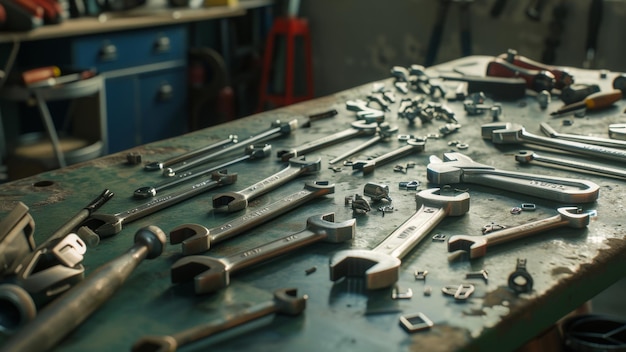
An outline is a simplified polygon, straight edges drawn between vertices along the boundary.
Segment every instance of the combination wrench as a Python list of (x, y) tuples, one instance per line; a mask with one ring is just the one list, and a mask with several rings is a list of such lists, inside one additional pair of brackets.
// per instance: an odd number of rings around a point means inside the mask
[(491, 139), (494, 144), (517, 144), (526, 143), (578, 153), (606, 159), (619, 161), (623, 162), (626, 161), (626, 151), (614, 148), (605, 147), (591, 144), (545, 137), (526, 132), (524, 127), (518, 124), (503, 122), (497, 122), (482, 125), (481, 128), (482, 139)]
[(298, 296), (296, 288), (283, 288), (274, 291), (273, 298), (271, 301), (261, 303), (245, 309), (225, 319), (200, 325), (177, 333), (172, 335), (162, 336), (145, 336), (132, 345), (132, 352), (172, 352), (185, 345), (214, 335), (218, 333), (244, 324), (257, 319), (273, 314), (296, 316), (303, 312), (306, 308), (307, 294)]
[(255, 160), (267, 157), (271, 154), (271, 145), (267, 144), (254, 144), (246, 147), (245, 150), (245, 155), (234, 159), (216, 166), (211, 167), (200, 171), (193, 171), (193, 170), (178, 174), (155, 185), (141, 187), (135, 190), (133, 194), (133, 198), (142, 199), (154, 197), (160, 192), (165, 189), (170, 188), (193, 179), (201, 177), (226, 168), (231, 165), (248, 160)]
[(306, 182), (303, 190), (282, 198), (278, 201), (266, 206), (261, 207), (242, 216), (210, 229), (198, 224), (186, 224), (180, 225), (170, 231), (170, 244), (181, 244), (183, 255), (197, 254), (209, 250), (213, 245), (243, 233), (271, 220), (312, 200), (325, 195), (335, 193), (334, 184), (330, 184), (326, 181), (313, 181), (311, 182)]
[(131, 209), (114, 214), (93, 213), (84, 221), (83, 225), (91, 229), (98, 235), (102, 237), (108, 237), (117, 234), (121, 231), (124, 224), (134, 221), (181, 202), (187, 199), (209, 190), (236, 182), (237, 174), (227, 174), (225, 170), (222, 172), (216, 172), (212, 174), (211, 178), (194, 184), (188, 188), (155, 199)]
[(353, 170), (361, 170), (365, 174), (373, 172), (377, 166), (383, 164), (414, 152), (420, 152), (425, 149), (426, 139), (407, 139), (406, 145), (387, 153), (372, 159), (364, 160), (348, 161), (344, 162), (344, 166), (351, 166)]
[(222, 140), (207, 146), (188, 152), (166, 160), (161, 162), (154, 162), (148, 163), (144, 166), (144, 170), (149, 171), (157, 171), (184, 161), (188, 159), (192, 158), (201, 154), (207, 152), (220, 148), (229, 144), (238, 142), (238, 137), (235, 135), (231, 135), (226, 139)]
[(334, 212), (312, 216), (307, 219), (306, 229), (301, 231), (248, 250), (226, 257), (221, 258), (199, 255), (187, 256), (180, 259), (171, 266), (171, 278), (173, 283), (180, 283), (194, 280), (194, 293), (199, 294), (211, 293), (228, 286), (230, 282), (230, 276), (237, 271), (247, 268), (256, 264), (296, 250), (300, 248), (319, 241), (334, 243), (341, 243), (354, 239), (356, 227), (356, 219), (350, 219), (340, 223), (334, 223)]
[(401, 259), (426, 237), (446, 216), (461, 216), (469, 211), (470, 197), (467, 192), (446, 194), (449, 191), (438, 188), (432, 188), (421, 191), (416, 194), (416, 202), (418, 206), (416, 213), (403, 223), (375, 248), (370, 250), (360, 249), (351, 249), (337, 252), (330, 260), (330, 280), (336, 281), (344, 277), (365, 277), (367, 290), (379, 289), (391, 286), (398, 280), (401, 263)]
[(477, 184), (520, 193), (563, 203), (586, 203), (595, 201), (599, 193), (599, 187), (596, 183), (586, 180), (575, 179), (524, 173), (497, 169), (493, 166), (477, 163), (469, 157), (456, 151), (452, 153), (444, 153), (442, 160), (435, 156), (430, 156), (430, 162), (427, 166), (427, 177), (428, 181), (438, 185), (465, 183)]
[(597, 145), (614, 148), (626, 148), (626, 141), (621, 140), (617, 140), (609, 138), (605, 138), (573, 134), (559, 133), (548, 124), (544, 122), (540, 123), (540, 128), (542, 132), (551, 138), (554, 138), (590, 144)]
[(378, 125), (377, 123), (365, 123), (361, 121), (356, 121), (351, 123), (352, 127), (343, 131), (323, 137), (307, 143), (295, 148), (277, 151), (277, 157), (281, 159), (281, 161), (287, 161), (292, 158), (304, 155), (309, 152), (331, 145), (336, 144), (355, 137), (365, 136), (369, 136), (376, 133)]
[(311, 174), (317, 172), (321, 169), (321, 159), (318, 158), (314, 161), (308, 161), (302, 156), (301, 158), (293, 158), (289, 160), (289, 165), (279, 172), (242, 190), (234, 192), (227, 192), (219, 193), (213, 196), (212, 201), (213, 208), (217, 211), (233, 212), (245, 209), (248, 205), (249, 200), (253, 199), (270, 191), (298, 177)]
[(333, 164), (344, 159), (381, 141), (386, 141), (394, 134), (398, 132), (398, 126), (392, 126), (385, 122), (384, 122), (379, 125), (375, 136), (365, 142), (330, 160), (328, 164)]
[(581, 228), (585, 228), (589, 224), (590, 218), (590, 213), (581, 213), (577, 207), (562, 207), (557, 209), (559, 215), (513, 227), (507, 228), (479, 236), (457, 235), (450, 237), (448, 244), (448, 252), (463, 251), (469, 252), (470, 259), (482, 257), (486, 254), (487, 248), (496, 245), (513, 241), (560, 227)]
[(383, 111), (369, 107), (367, 102), (358, 98), (357, 100), (350, 100), (346, 102), (346, 106), (347, 110), (353, 111), (357, 112), (357, 119), (365, 122), (366, 123), (380, 123), (385, 120), (385, 116)]
[(515, 156), (516, 161), (522, 164), (535, 164), (535, 162), (572, 168), (576, 170), (584, 170), (599, 174), (621, 178), (626, 178), (626, 169), (611, 168), (611, 167), (592, 164), (571, 160), (561, 158), (557, 158), (540, 155), (535, 152), (528, 150), (520, 150)]
[(281, 136), (289, 134), (297, 128), (297, 118), (286, 123), (282, 123), (279, 119), (271, 124), (271, 128), (257, 135), (250, 137), (245, 140), (222, 149), (219, 151), (195, 158), (185, 162), (181, 163), (177, 166), (164, 169), (163, 174), (168, 177), (172, 177), (181, 171), (189, 169), (197, 165), (216, 158), (237, 149), (241, 144), (246, 145), (257, 143), (261, 141), (266, 141)]

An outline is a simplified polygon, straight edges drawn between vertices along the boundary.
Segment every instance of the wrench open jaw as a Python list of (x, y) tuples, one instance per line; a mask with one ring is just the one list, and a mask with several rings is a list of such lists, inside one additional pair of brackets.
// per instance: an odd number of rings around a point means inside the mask
[(462, 216), (469, 210), (469, 194), (465, 192), (449, 194), (438, 188), (432, 188), (417, 193), (416, 200), (419, 207), (415, 214), (409, 218), (376, 247), (372, 250), (356, 249), (350, 249), (338, 252), (330, 259), (330, 280), (335, 281), (345, 277), (364, 277), (367, 289), (372, 290), (385, 288), (393, 285), (398, 280), (401, 263), (401, 259), (426, 237), (446, 216)]
[(312, 216), (307, 219), (306, 229), (301, 231), (228, 257), (221, 258), (199, 255), (187, 256), (180, 259), (171, 266), (171, 279), (174, 284), (193, 280), (195, 293), (201, 294), (214, 292), (229, 285), (231, 274), (240, 270), (319, 241), (334, 243), (342, 243), (353, 239), (356, 231), (356, 219), (350, 219), (340, 223), (334, 223), (334, 212)]
[(562, 207), (557, 209), (558, 215), (548, 218), (513, 227), (500, 230), (481, 236), (457, 235), (452, 236), (448, 242), (448, 252), (463, 251), (468, 252), (470, 259), (482, 257), (486, 254), (488, 247), (547, 231), (558, 227), (585, 228), (589, 223), (591, 214), (580, 212), (577, 207)]
[(429, 182), (439, 185), (443, 185), (463, 183), (472, 183), (520, 193), (554, 201), (573, 204), (594, 202), (598, 198), (599, 187), (596, 183), (586, 180), (547, 176), (510, 171), (500, 170), (488, 165), (477, 163), (469, 157), (456, 151), (452, 153), (444, 153), (442, 160), (432, 155), (427, 168), (427, 177)]
[(308, 161), (303, 157), (289, 159), (289, 165), (279, 172), (240, 191), (226, 192), (214, 195), (212, 199), (213, 208), (217, 211), (233, 212), (245, 209), (248, 205), (249, 200), (253, 199), (274, 189), (298, 177), (315, 173), (321, 169), (321, 158), (312, 161)]

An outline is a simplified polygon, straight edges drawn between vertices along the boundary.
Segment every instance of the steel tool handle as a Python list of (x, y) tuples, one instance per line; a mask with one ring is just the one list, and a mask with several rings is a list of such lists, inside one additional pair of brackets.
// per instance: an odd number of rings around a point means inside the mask
[[(526, 132), (523, 133), (524, 142), (528, 142), (547, 147), (555, 148), (582, 154), (594, 156), (596, 157), (624, 162), (626, 161), (626, 151), (622, 150), (573, 141), (561, 140), (537, 135)], [(494, 134), (494, 143), (498, 143), (498, 135)]]
[(333, 164), (346, 158), (349, 156), (353, 155), (360, 151), (365, 149), (377, 143), (383, 139), (382, 135), (378, 135), (374, 137), (354, 148), (353, 148), (329, 161), (329, 164)]
[(375, 133), (376, 129), (373, 127), (369, 129), (360, 129), (352, 128), (330, 135), (326, 136), (304, 144), (296, 148), (289, 150), (279, 151), (278, 154), (282, 161), (286, 161), (293, 157), (301, 156), (311, 151), (352, 138), (357, 136), (366, 135), (371, 135)]
[(318, 159), (316, 162), (306, 162), (302, 160), (296, 160), (290, 161), (290, 165), (279, 172), (238, 192), (247, 199), (251, 199), (270, 191), (289, 181), (294, 179), (304, 174), (314, 171), (319, 171), (321, 160)]

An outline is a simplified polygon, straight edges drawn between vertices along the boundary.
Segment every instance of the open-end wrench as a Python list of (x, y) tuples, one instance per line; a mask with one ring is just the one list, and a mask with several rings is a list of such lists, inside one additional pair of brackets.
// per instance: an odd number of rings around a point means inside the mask
[(231, 238), (260, 225), (308, 202), (312, 200), (325, 195), (334, 193), (334, 184), (330, 184), (326, 181), (313, 181), (311, 182), (306, 182), (303, 190), (282, 198), (278, 201), (255, 210), (221, 225), (210, 229), (198, 224), (186, 224), (180, 225), (170, 231), (170, 244), (176, 244), (181, 243), (183, 255), (197, 254), (208, 250), (214, 245), (227, 239)]
[(237, 178), (237, 174), (227, 174), (225, 170), (222, 172), (216, 172), (212, 174), (211, 178), (194, 184), (191, 186), (180, 191), (166, 195), (128, 210), (114, 214), (93, 213), (83, 222), (83, 226), (86, 226), (102, 237), (107, 237), (112, 236), (120, 232), (124, 224), (141, 218), (181, 202), (182, 201), (212, 189), (234, 183)]
[(201, 177), (226, 168), (229, 166), (242, 161), (249, 160), (257, 160), (269, 156), (271, 153), (271, 145), (267, 144), (255, 144), (249, 145), (245, 148), (245, 155), (215, 166), (199, 171), (194, 171), (192, 170), (181, 173), (165, 180), (153, 186), (147, 186), (141, 187), (134, 191), (133, 197), (139, 199), (154, 197), (163, 190), (180, 184), (196, 178)]
[(126, 252), (94, 270), (86, 279), (70, 289), (53, 301), (40, 312), (35, 319), (25, 325), (0, 347), (0, 351), (46, 351), (51, 349), (84, 321), (116, 292), (144, 259), (152, 259), (161, 255), (165, 246), (166, 236), (161, 229), (155, 226), (148, 226), (137, 231), (134, 238), (134, 244)]
[(344, 159), (381, 141), (385, 141), (389, 139), (389, 137), (398, 132), (398, 126), (392, 126), (385, 122), (382, 122), (378, 127), (376, 135), (367, 141), (363, 143), (358, 146), (353, 148), (329, 161), (329, 164), (333, 164)]
[(470, 197), (467, 192), (447, 195), (439, 188), (432, 188), (416, 193), (416, 202), (419, 207), (414, 215), (407, 220), (395, 230), (382, 242), (372, 250), (354, 249), (339, 251), (330, 259), (330, 280), (336, 281), (344, 277), (365, 277), (367, 289), (379, 289), (391, 286), (398, 280), (401, 259), (407, 254), (447, 216), (457, 216), (464, 215), (469, 209)]
[(581, 162), (567, 159), (550, 157), (538, 154), (529, 150), (520, 150), (515, 156), (516, 161), (522, 164), (533, 163), (531, 164), (540, 163), (561, 166), (571, 168), (577, 170), (584, 170), (599, 174), (621, 178), (626, 178), (626, 169), (619, 169), (606, 166)]
[(350, 100), (346, 102), (346, 106), (347, 110), (353, 111), (357, 112), (357, 119), (365, 122), (366, 123), (380, 123), (385, 120), (385, 116), (383, 111), (369, 107), (367, 102), (358, 98), (357, 100)]
[(154, 171), (161, 170), (165, 168), (178, 163), (194, 157), (206, 152), (225, 146), (229, 144), (238, 142), (238, 137), (235, 135), (230, 135), (228, 138), (217, 142), (210, 145), (199, 148), (166, 160), (162, 162), (152, 162), (144, 165), (144, 170), (149, 171)]
[(520, 193), (563, 203), (586, 203), (595, 201), (599, 193), (599, 186), (592, 181), (524, 173), (497, 169), (492, 166), (478, 163), (467, 156), (457, 152), (443, 154), (443, 161), (435, 156), (430, 157), (431, 162), (427, 165), (427, 175), (428, 181), (438, 185), (445, 185), (463, 183), (477, 184)]
[(340, 223), (334, 223), (334, 212), (312, 216), (307, 219), (306, 229), (294, 234), (272, 241), (260, 246), (223, 258), (219, 258), (201, 255), (187, 256), (180, 259), (171, 266), (171, 278), (173, 283), (179, 283), (193, 280), (195, 293), (202, 294), (216, 291), (229, 285), (231, 275), (235, 272), (319, 241), (334, 243), (340, 243), (354, 239), (356, 227), (356, 219), (350, 219)]
[(225, 319), (200, 325), (177, 333), (172, 335), (162, 336), (144, 336), (132, 345), (132, 352), (172, 352), (185, 345), (213, 335), (220, 332), (239, 326), (251, 321), (273, 314), (277, 314), (293, 316), (298, 315), (304, 311), (306, 306), (307, 295), (298, 296), (296, 288), (284, 288), (274, 291), (273, 300), (261, 303), (245, 309)]
[(621, 140), (617, 140), (609, 138), (604, 138), (592, 136), (588, 136), (575, 134), (559, 133), (548, 124), (543, 121), (540, 125), (541, 130), (543, 133), (551, 138), (555, 138), (572, 141), (615, 148), (619, 148), (623, 149), (626, 148), (626, 141)]
[(425, 149), (426, 139), (410, 139), (406, 141), (406, 145), (387, 153), (372, 159), (351, 161), (344, 162), (344, 165), (351, 166), (353, 170), (361, 170), (365, 174), (373, 172), (376, 167), (383, 164), (414, 152), (420, 152)]
[(552, 217), (536, 221), (513, 227), (507, 228), (479, 236), (457, 235), (451, 236), (448, 242), (448, 251), (453, 252), (461, 250), (468, 252), (471, 259), (478, 258), (485, 255), (488, 247), (526, 237), (560, 227), (585, 228), (589, 224), (590, 218), (590, 213), (581, 213), (577, 207), (562, 207), (557, 209), (559, 214)]
[(237, 149), (241, 145), (248, 145), (260, 142), (261, 141), (266, 141), (277, 137), (289, 134), (297, 128), (297, 118), (286, 123), (284, 123), (278, 120), (272, 123), (271, 128), (257, 135), (248, 138), (236, 144), (231, 145), (216, 152), (201, 156), (179, 164), (178, 166), (164, 169), (163, 173), (165, 176), (172, 177), (181, 171), (186, 170), (200, 164), (216, 158)]
[(336, 144), (355, 137), (366, 136), (372, 135), (376, 133), (378, 125), (377, 123), (365, 123), (361, 121), (356, 121), (351, 123), (352, 127), (343, 131), (323, 137), (307, 143), (295, 148), (277, 151), (277, 156), (283, 161), (287, 161), (294, 157), (301, 156), (309, 152), (331, 145)]
[(217, 211), (233, 212), (245, 209), (248, 205), (249, 200), (253, 199), (259, 196), (277, 188), (282, 185), (298, 177), (311, 174), (317, 172), (321, 169), (321, 159), (319, 158), (313, 161), (308, 161), (303, 157), (290, 159), (287, 167), (277, 173), (242, 190), (234, 192), (227, 192), (219, 193), (213, 196), (212, 201), (213, 208)]
[(497, 122), (482, 125), (481, 128), (482, 139), (491, 139), (494, 144), (519, 144), (526, 143), (568, 151), (622, 162), (626, 161), (626, 151), (618, 149), (600, 146), (572, 141), (562, 140), (541, 136), (527, 132), (522, 125), (505, 122)]

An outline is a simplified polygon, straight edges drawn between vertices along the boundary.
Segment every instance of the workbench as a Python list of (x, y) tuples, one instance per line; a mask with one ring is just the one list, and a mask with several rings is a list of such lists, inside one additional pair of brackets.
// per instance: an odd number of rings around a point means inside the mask
[[(348, 100), (365, 99), (376, 82), (394, 90), (392, 77), (327, 96), (255, 115), (169, 139), (151, 143), (75, 165), (0, 185), (0, 210), (6, 215), (19, 200), (28, 206), (36, 224), (35, 237), (38, 244), (106, 188), (116, 195), (97, 211), (113, 214), (146, 202), (131, 198), (135, 189), (161, 181), (164, 176), (127, 162), (128, 153), (141, 154), (142, 162), (161, 161), (237, 134), (241, 140), (269, 129), (272, 122), (298, 119), (299, 127), (286, 136), (270, 140), (272, 155), (265, 159), (239, 163), (228, 168), (228, 172), (238, 174), (236, 183), (205, 193), (126, 225), (118, 235), (102, 239), (97, 246), (89, 247), (84, 258), (85, 276), (131, 247), (136, 230), (149, 225), (159, 226), (166, 234), (178, 225), (194, 223), (210, 228), (258, 210), (302, 189), (306, 181), (325, 180), (335, 185), (335, 192), (296, 208), (270, 222), (215, 246), (204, 254), (223, 258), (305, 229), (307, 217), (334, 212), (336, 222), (356, 218), (355, 240), (338, 244), (319, 242), (232, 275), (229, 286), (212, 294), (195, 295), (192, 283), (172, 284), (169, 267), (182, 257), (180, 245), (167, 244), (161, 256), (141, 263), (115, 295), (58, 346), (59, 351), (101, 351), (128, 350), (142, 336), (172, 334), (203, 323), (226, 319), (249, 307), (270, 300), (275, 289), (291, 287), (308, 296), (305, 312), (297, 316), (271, 316), (187, 346), (182, 350), (329, 351), (394, 351), (512, 350), (526, 343), (621, 278), (626, 267), (626, 243), (623, 223), (623, 179), (517, 163), (512, 156), (521, 149), (533, 149), (523, 145), (497, 145), (481, 137), (481, 125), (494, 121), (490, 112), (469, 116), (459, 101), (443, 103), (453, 110), (461, 128), (455, 133), (435, 138), (444, 122), (412, 123), (397, 116), (398, 101), (407, 96), (395, 91), (397, 100), (385, 114), (385, 121), (399, 127), (399, 135), (429, 136), (424, 150), (380, 166), (367, 175), (340, 164), (332, 170), (327, 161), (369, 138), (357, 138), (307, 154), (306, 160), (322, 159), (322, 168), (317, 174), (300, 177), (277, 189), (250, 201), (247, 209), (232, 213), (214, 212), (211, 200), (213, 194), (243, 189), (285, 168), (276, 153), (349, 128), (357, 114), (345, 108)], [(416, 212), (416, 191), (439, 187), (428, 183), (426, 166), (431, 155), (441, 158), (444, 152), (460, 152), (479, 162), (499, 169), (588, 180), (597, 183), (600, 189), (597, 201), (577, 205), (585, 211), (598, 212), (586, 229), (559, 228), (536, 236), (489, 248), (484, 258), (450, 260), (446, 242), (434, 240), (431, 236), (482, 235), (481, 229), (490, 223), (510, 227), (554, 216), (557, 208), (573, 205), (490, 187), (467, 184), (450, 185), (470, 194), (470, 210), (464, 215), (446, 218), (403, 259), (396, 288), (401, 293), (413, 290), (411, 299), (392, 299), (393, 287), (368, 291), (362, 278), (329, 279), (329, 260), (336, 251), (351, 248), (372, 249)], [(574, 123), (568, 126), (549, 114), (563, 104), (554, 96), (546, 109), (541, 109), (535, 96), (529, 94), (516, 101), (502, 101), (502, 113), (498, 120), (522, 124), (530, 132), (539, 134), (539, 123), (548, 121), (556, 130), (606, 137), (608, 123), (624, 122), (624, 101), (617, 102), (612, 108), (587, 113), (585, 117), (566, 117)], [(371, 182), (389, 186), (392, 210), (378, 211), (379, 204), (370, 200), (371, 211), (355, 215), (350, 200), (364, 194), (364, 185)], [(428, 68), (427, 72), (434, 75), (460, 67), (466, 73), (482, 74), (490, 56), (472, 56)], [(535, 281), (531, 292), (517, 294), (506, 285), (509, 275), (516, 269), (517, 259), (527, 259), (526, 269)], [(608, 72), (602, 80), (599, 71), (570, 68), (577, 83), (596, 83), (608, 91), (617, 72)], [(399, 324), (400, 316), (421, 313), (435, 324), (429, 329), (408, 334)], [(394, 137), (354, 155), (351, 160), (371, 158), (397, 148), (406, 143)], [(467, 300), (457, 300), (441, 292), (444, 286), (471, 283), (476, 289)], [(338, 115), (303, 126), (310, 115), (336, 108)], [(532, 203), (537, 209), (513, 215), (511, 209)], [(488, 280), (465, 277), (467, 273), (487, 270)], [(417, 190), (400, 188), (400, 182), (419, 181)], [(559, 155), (563, 153), (545, 149), (542, 154)], [(416, 272), (428, 275), (416, 279)], [(394, 165), (404, 166), (400, 173)], [(403, 168), (412, 161), (416, 166)]]

